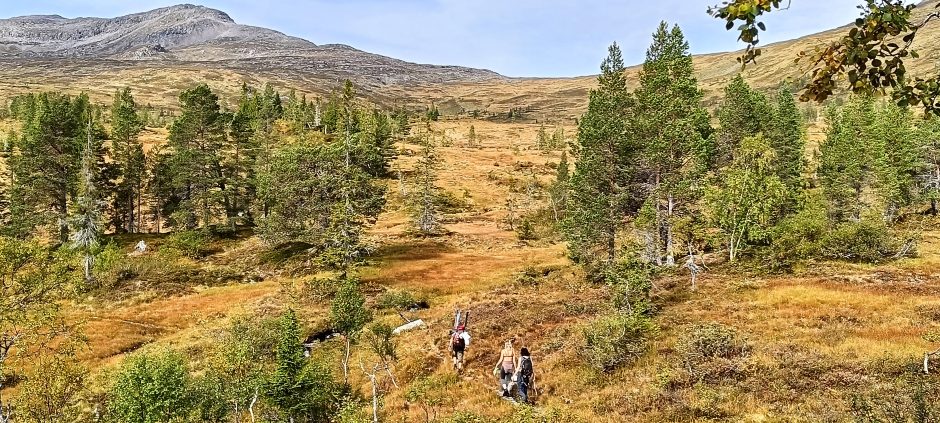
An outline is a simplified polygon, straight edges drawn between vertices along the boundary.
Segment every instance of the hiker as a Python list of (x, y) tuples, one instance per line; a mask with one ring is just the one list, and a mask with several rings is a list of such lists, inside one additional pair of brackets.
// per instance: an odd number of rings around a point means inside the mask
[(529, 403), (529, 399), (528, 394), (530, 389), (534, 384), (534, 370), (530, 354), (527, 348), (523, 347), (520, 351), (520, 355), (517, 367), (517, 372), (514, 378), (517, 384), (518, 393), (521, 401), (524, 403)]
[(466, 329), (465, 325), (459, 325), (454, 332), (451, 338), (451, 346), (454, 368), (457, 372), (461, 372), (463, 370), (465, 350), (469, 346), (470, 340), (470, 336)]
[(499, 360), (494, 369), (494, 375), (498, 374), (500, 379), (500, 385), (502, 389), (502, 396), (504, 397), (511, 398), (512, 378), (515, 372), (516, 364), (518, 360), (514, 349), (512, 340), (507, 340), (500, 354)]

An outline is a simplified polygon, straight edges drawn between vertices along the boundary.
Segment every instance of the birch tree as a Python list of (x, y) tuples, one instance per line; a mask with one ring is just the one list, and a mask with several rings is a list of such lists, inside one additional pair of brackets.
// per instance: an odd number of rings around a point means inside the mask
[(786, 188), (777, 175), (774, 168), (775, 153), (767, 140), (761, 135), (745, 138), (735, 153), (735, 158), (716, 183), (706, 191), (705, 201), (708, 205), (709, 216), (712, 223), (722, 231), (728, 253), (729, 261), (734, 262), (748, 243), (766, 239), (779, 206), (786, 197)]

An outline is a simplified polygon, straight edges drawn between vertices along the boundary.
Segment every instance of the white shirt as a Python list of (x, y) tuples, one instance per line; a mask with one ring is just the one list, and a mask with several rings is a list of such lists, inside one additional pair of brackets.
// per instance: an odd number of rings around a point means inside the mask
[(471, 337), (467, 331), (463, 331), (458, 334), (458, 336), (464, 340), (464, 344), (465, 348), (470, 346), (470, 341)]

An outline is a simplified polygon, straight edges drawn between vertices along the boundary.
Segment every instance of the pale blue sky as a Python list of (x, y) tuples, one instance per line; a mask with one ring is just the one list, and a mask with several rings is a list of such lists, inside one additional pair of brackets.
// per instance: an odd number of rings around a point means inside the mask
[[(622, 46), (627, 64), (641, 63), (652, 32), (661, 20), (679, 24), (685, 32), (695, 54), (739, 49), (735, 34), (724, 30), (724, 23), (706, 15), (706, 8), (719, 0), (204, 0), (195, 3), (223, 10), (240, 23), (267, 27), (320, 44), (343, 43), (367, 51), (421, 63), (460, 65), (490, 69), (509, 76), (573, 76), (595, 74), (609, 44), (615, 40)], [(857, 18), (859, 0), (794, 0), (790, 10), (774, 14), (766, 20), (769, 32), (762, 37), (764, 43), (789, 39), (847, 24)], [(4, 2), (1, 13), (5, 17), (33, 14), (57, 14), (68, 17), (86, 16), (113, 17), (179, 3), (183, 0), (28, 0)]]

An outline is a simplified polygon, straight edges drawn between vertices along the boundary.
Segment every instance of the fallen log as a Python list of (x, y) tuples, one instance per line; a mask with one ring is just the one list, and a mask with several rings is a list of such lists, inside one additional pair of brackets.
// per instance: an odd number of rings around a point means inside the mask
[(397, 335), (401, 333), (406, 332), (426, 326), (422, 319), (418, 319), (398, 327), (393, 330), (393, 334)]

